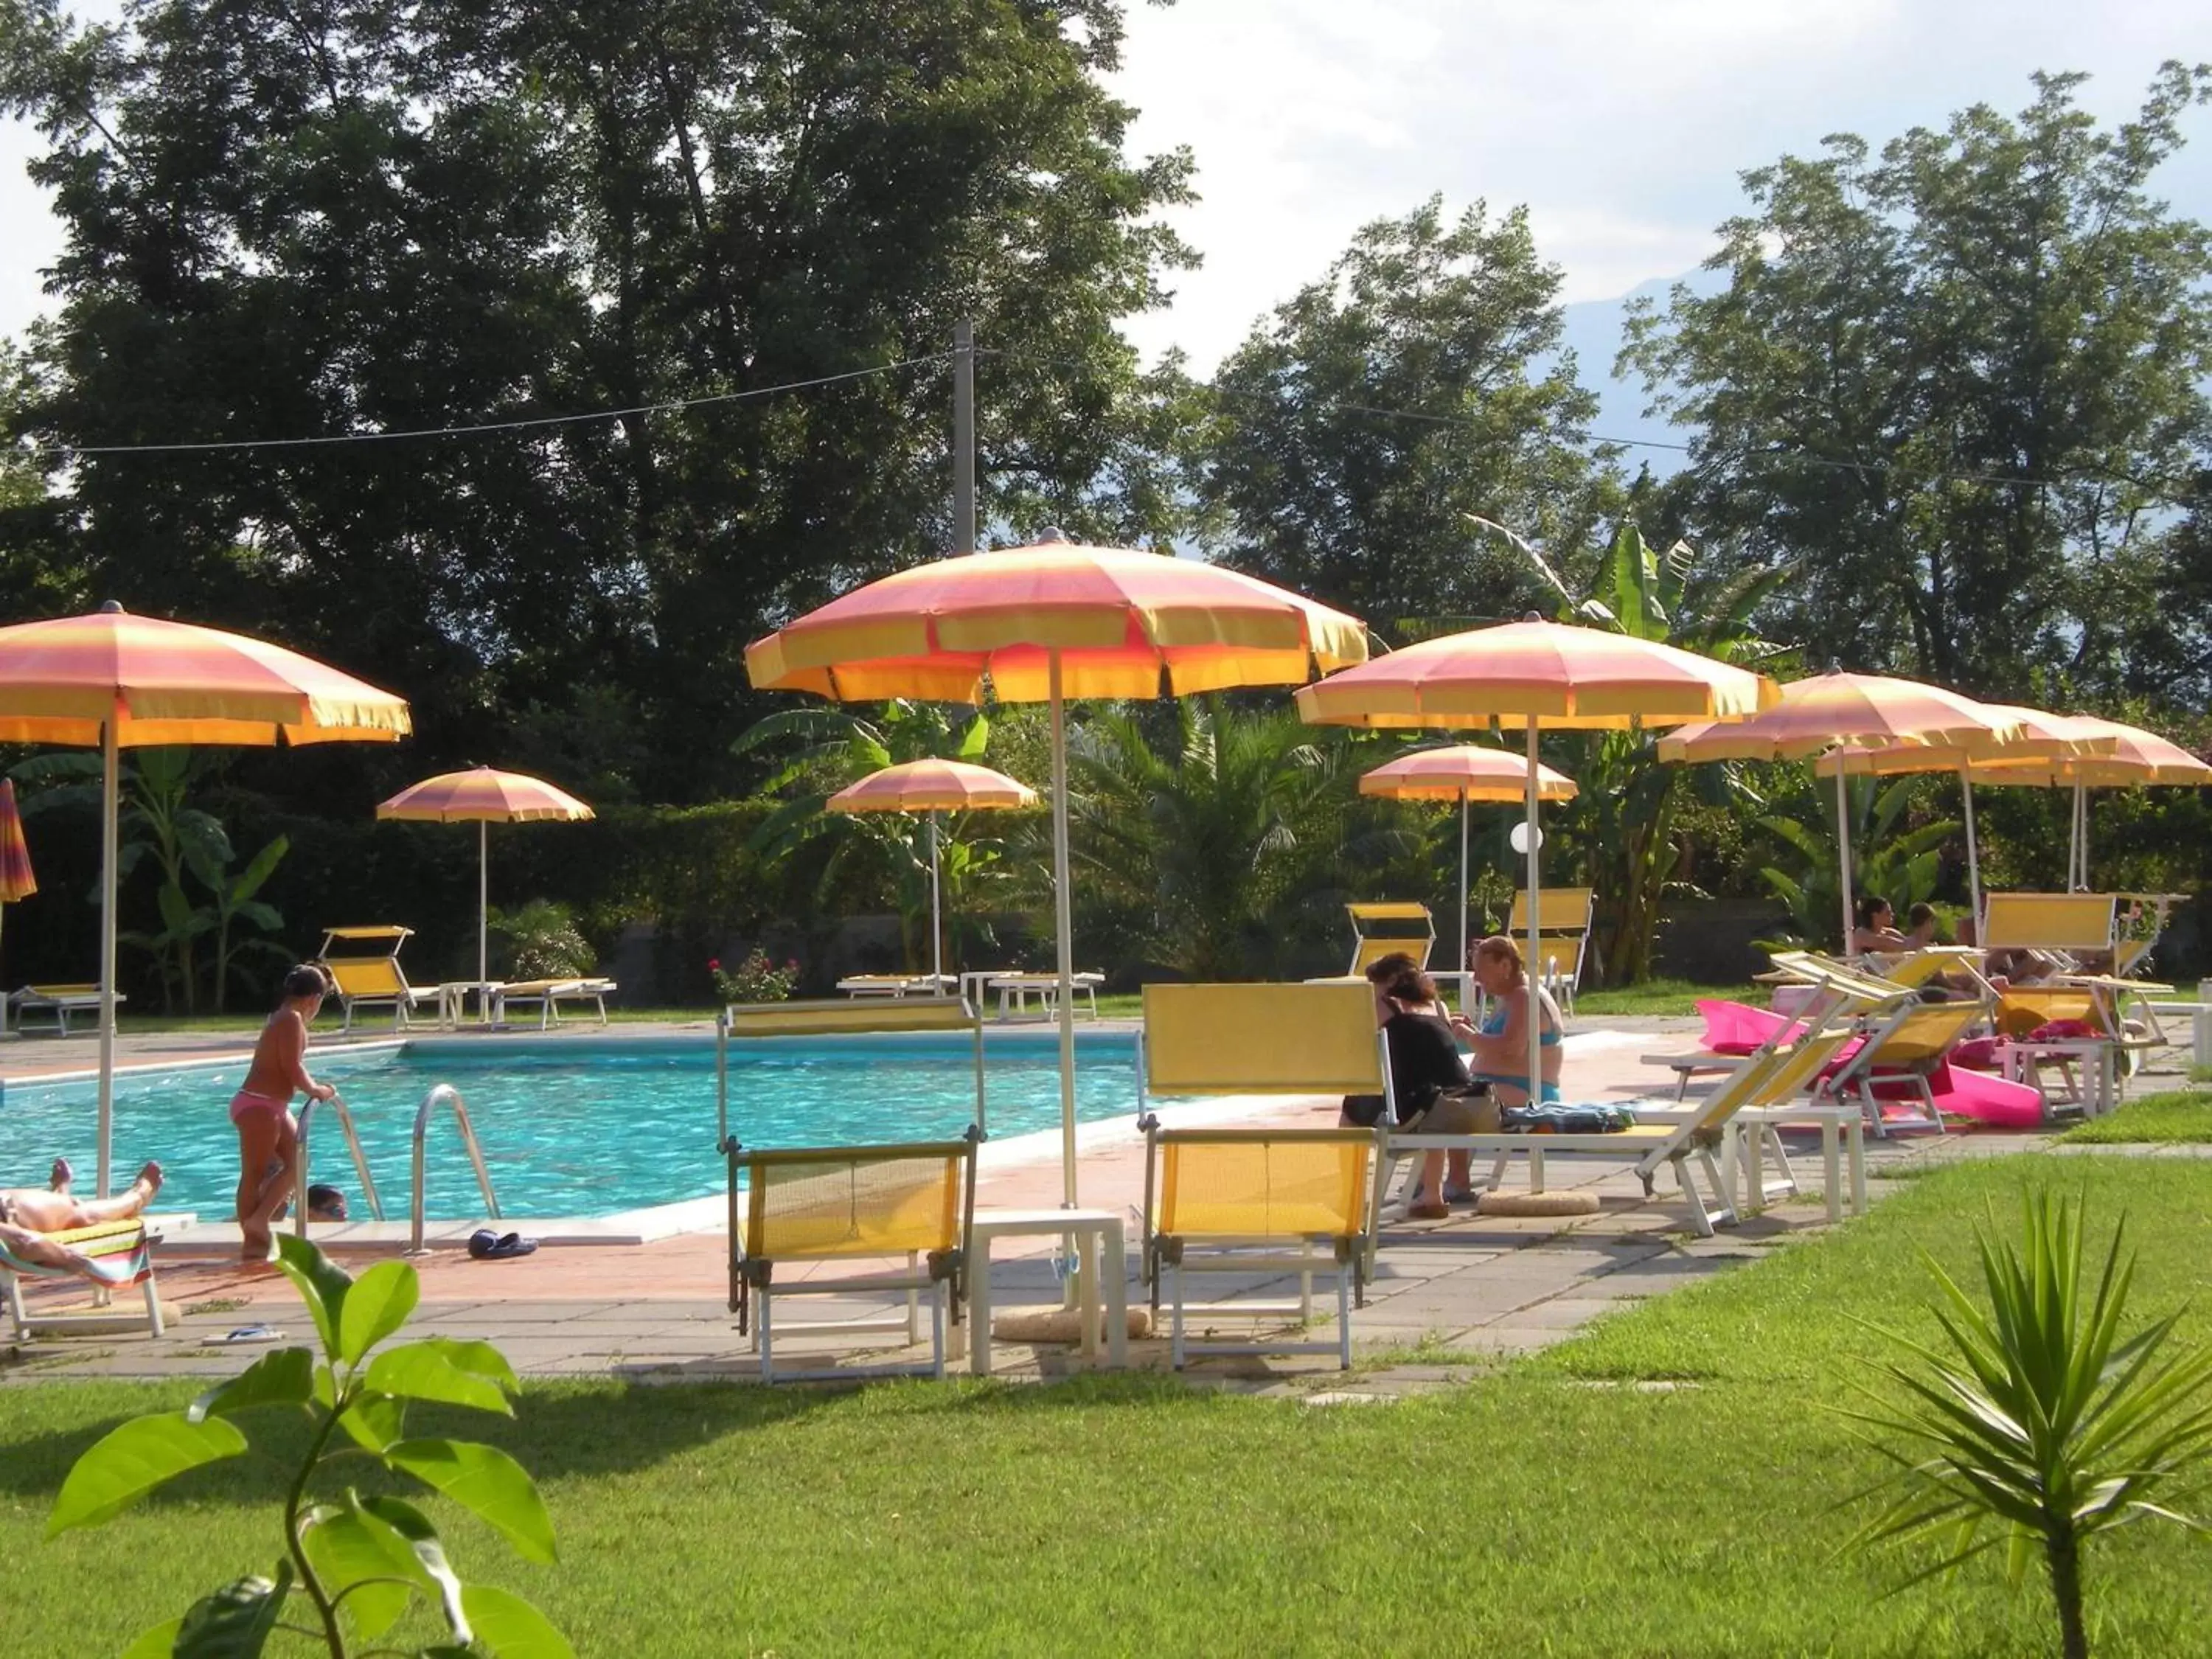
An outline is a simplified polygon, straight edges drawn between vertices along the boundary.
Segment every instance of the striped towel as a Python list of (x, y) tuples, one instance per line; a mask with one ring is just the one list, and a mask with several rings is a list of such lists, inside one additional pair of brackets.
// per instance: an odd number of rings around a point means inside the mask
[[(140, 1284), (152, 1276), (150, 1243), (140, 1221), (128, 1219), (46, 1235), (56, 1243), (74, 1249), (91, 1260), (92, 1277), (100, 1284), (115, 1289)], [(45, 1279), (76, 1275), (46, 1264), (22, 1260), (0, 1243), (0, 1269)]]

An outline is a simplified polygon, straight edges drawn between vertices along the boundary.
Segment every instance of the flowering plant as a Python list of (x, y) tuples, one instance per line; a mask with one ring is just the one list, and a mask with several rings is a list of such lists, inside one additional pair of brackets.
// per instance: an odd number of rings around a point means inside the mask
[(718, 997), (726, 1003), (752, 1003), (787, 1000), (802, 973), (797, 960), (789, 958), (781, 966), (775, 965), (764, 951), (756, 947), (734, 969), (725, 969), (719, 959), (710, 959), (708, 965), (714, 982)]

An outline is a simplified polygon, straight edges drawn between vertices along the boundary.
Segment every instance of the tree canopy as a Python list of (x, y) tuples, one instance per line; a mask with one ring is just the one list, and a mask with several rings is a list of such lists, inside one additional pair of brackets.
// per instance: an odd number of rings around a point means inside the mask
[[(1119, 0), (652, 1), (625, 7), (508, 7), (480, 0), (155, 0), (118, 24), (77, 25), (52, 0), (15, 0), (0, 13), (0, 100), (45, 135), (32, 174), (51, 190), (67, 235), (12, 430), (52, 447), (49, 497), (0, 503), (0, 533), (19, 554), (0, 567), (15, 608), (106, 599), (268, 632), (408, 690), (428, 749), (460, 756), (516, 731), (625, 730), (628, 783), (666, 799), (708, 796), (734, 782), (726, 738), (745, 695), (741, 647), (775, 622), (865, 578), (942, 551), (950, 537), (948, 347), (956, 319), (978, 321), (987, 518), (1127, 537), (1161, 532), (1170, 505), (1129, 439), (1152, 416), (1115, 319), (1159, 302), (1164, 275), (1189, 257), (1155, 212), (1188, 195), (1188, 157), (1127, 158), (1127, 109), (1099, 79), (1119, 61)], [(486, 425), (466, 435), (224, 448), (248, 440), (348, 438)], [(103, 446), (211, 445), (125, 455)], [(603, 736), (579, 764), (607, 770)]]
[(1665, 311), (1647, 305), (1632, 321), (1623, 363), (1642, 373), (1661, 410), (1692, 429), (1691, 464), (1674, 491), (1692, 536), (1740, 546), (1756, 562), (1796, 558), (1805, 573), (1780, 596), (1772, 629), (1868, 669), (1895, 668), (1984, 694), (2031, 695), (2039, 669), (2092, 693), (2142, 689), (2132, 665), (2144, 648), (2176, 665), (2172, 690), (2201, 692), (2212, 619), (2199, 579), (2168, 568), (2212, 438), (2204, 388), (2212, 372), (2212, 236), (2153, 195), (2153, 174), (2182, 143), (2184, 115), (2212, 94), (2212, 69), (2165, 65), (2135, 119), (2106, 129), (2075, 104), (2081, 76), (2038, 76), (2034, 100), (2015, 118), (1978, 104), (1939, 131), (1915, 128), (1880, 149), (1849, 134), (1743, 175), (1750, 210), (1726, 223), (1711, 265), (1727, 286), (1705, 296), (1678, 285)]

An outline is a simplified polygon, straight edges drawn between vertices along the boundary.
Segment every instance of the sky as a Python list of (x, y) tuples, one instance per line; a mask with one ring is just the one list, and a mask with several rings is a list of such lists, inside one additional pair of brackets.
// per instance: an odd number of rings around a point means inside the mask
[[(1454, 210), (1481, 198), (1497, 212), (1526, 203), (1541, 255), (1564, 268), (1566, 301), (1598, 302), (1693, 270), (1715, 245), (1714, 228), (1743, 204), (1738, 173), (1848, 131), (1880, 142), (1978, 102), (2014, 112), (2031, 102), (2035, 70), (2089, 71), (2081, 101), (2105, 121), (2131, 117), (2161, 59), (2212, 60), (2212, 9), (2198, 0), (1182, 0), (1170, 7), (1132, 4), (1117, 93), (1140, 111), (1129, 145), (1139, 155), (1189, 146), (1203, 201), (1171, 216), (1206, 265), (1176, 278), (1174, 307), (1128, 329), (1148, 356), (1179, 344), (1203, 371), (1235, 347), (1267, 309), (1320, 276), (1362, 223), (1407, 211), (1437, 191)], [(2212, 221), (2212, 107), (2189, 118), (2190, 148), (2166, 167), (2162, 191), (2179, 212)], [(1584, 348), (1583, 379), (1595, 383), (1611, 365)]]
[[(1173, 307), (1127, 325), (1148, 357), (1180, 345), (1203, 372), (1234, 347), (1267, 309), (1322, 273), (1360, 225), (1442, 193), (1452, 210), (1484, 198), (1495, 211), (1528, 204), (1541, 254), (1560, 266), (1585, 381), (1603, 382), (1618, 331), (1614, 300), (1641, 285), (1690, 272), (1713, 246), (1713, 228), (1742, 204), (1737, 173), (1848, 130), (1878, 142), (1980, 100), (2015, 111), (2033, 96), (2027, 76), (2037, 68), (2090, 71), (2083, 102), (2106, 121), (2129, 116), (2162, 58), (2212, 59), (2212, 13), (2201, 0), (1186, 0), (1164, 7), (1133, 0), (1117, 94), (1140, 111), (1129, 144), (1139, 155), (1187, 144), (1196, 156), (1200, 202), (1170, 216), (1206, 263), (1176, 277)], [(21, 176), (34, 135), (0, 123), (0, 334), (15, 334), (43, 307), (40, 271), (59, 246), (43, 196)], [(2191, 148), (2168, 167), (2161, 185), (2178, 211), (2212, 221), (2212, 108), (2190, 117)], [(1632, 398), (1614, 395), (1607, 415), (1625, 421)]]

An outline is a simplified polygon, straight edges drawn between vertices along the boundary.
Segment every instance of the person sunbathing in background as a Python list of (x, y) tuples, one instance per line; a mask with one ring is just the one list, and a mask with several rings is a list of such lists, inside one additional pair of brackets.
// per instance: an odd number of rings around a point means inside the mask
[(1857, 923), (1852, 933), (1848, 952), (1850, 956), (1898, 954), (1914, 949), (1912, 943), (1894, 925), (1894, 910), (1889, 901), (1876, 896), (1861, 896), (1857, 905)]
[(65, 1158), (54, 1159), (48, 1188), (0, 1188), (0, 1244), (22, 1261), (50, 1267), (91, 1279), (96, 1276), (91, 1259), (45, 1235), (138, 1217), (159, 1192), (164, 1177), (161, 1164), (148, 1161), (126, 1192), (105, 1200), (80, 1200), (72, 1194), (73, 1170)]

